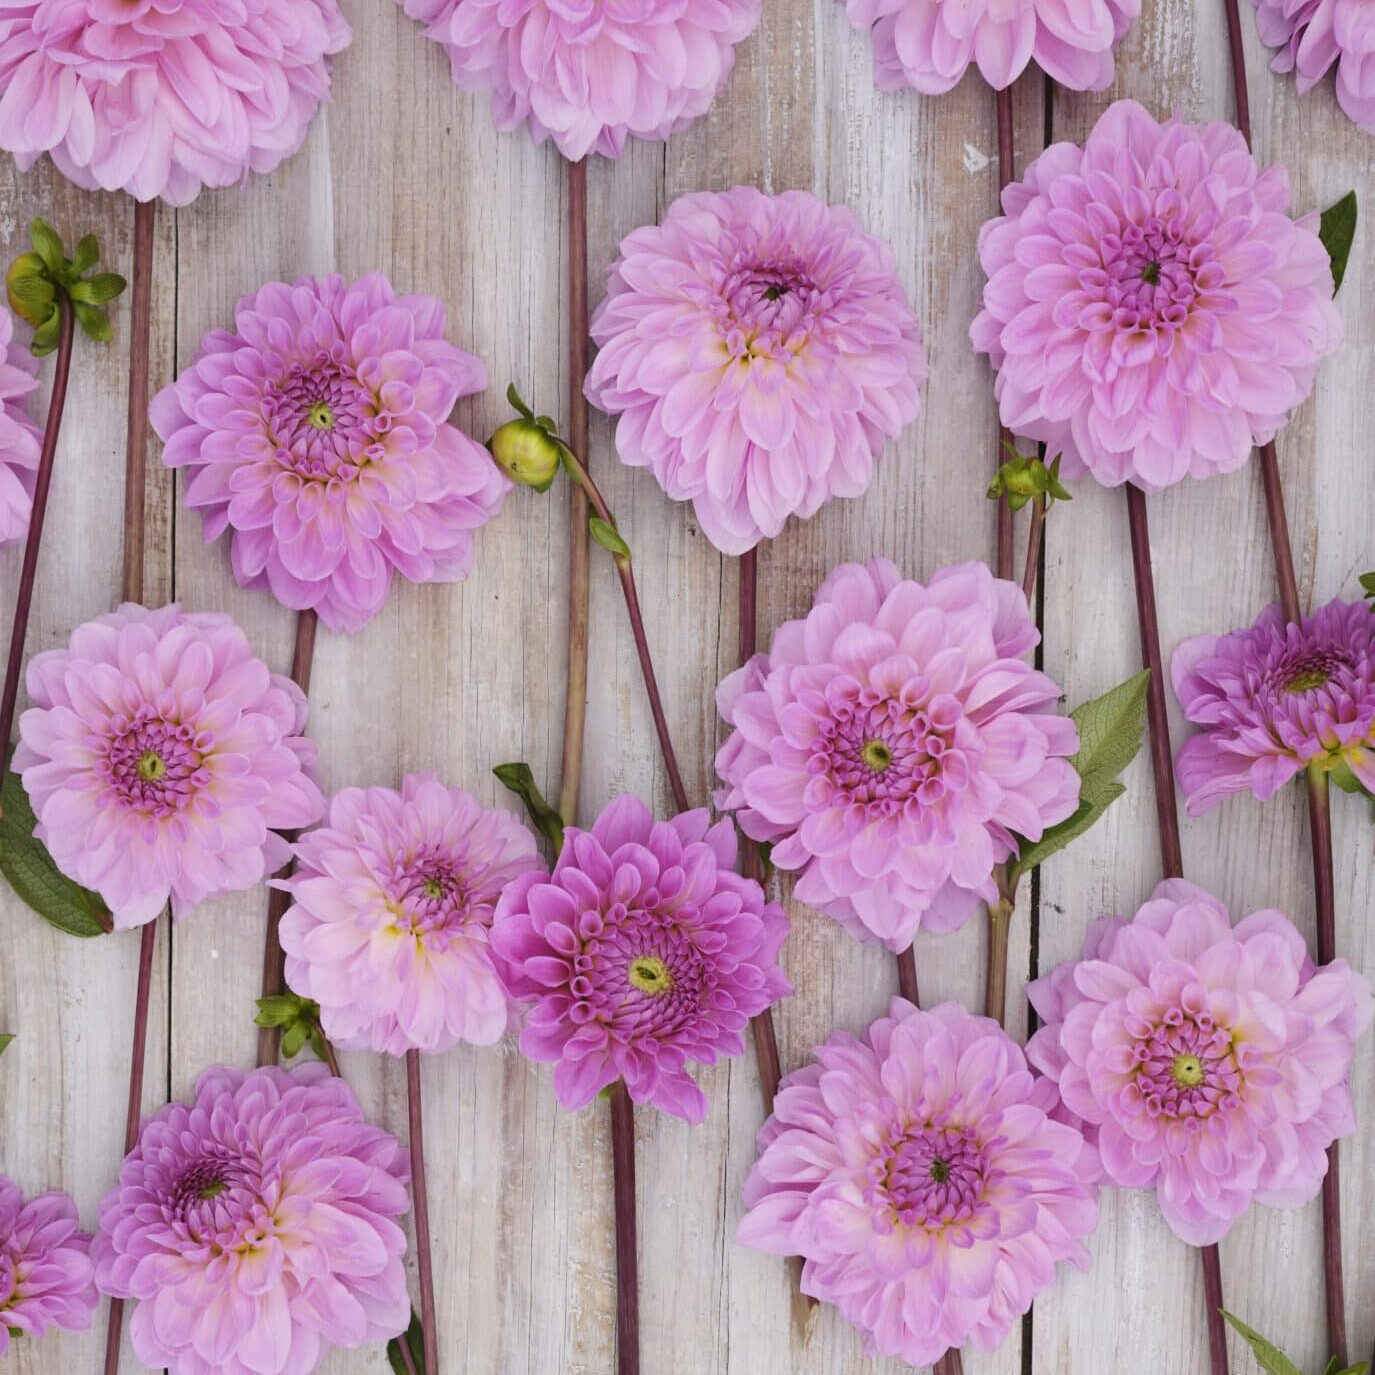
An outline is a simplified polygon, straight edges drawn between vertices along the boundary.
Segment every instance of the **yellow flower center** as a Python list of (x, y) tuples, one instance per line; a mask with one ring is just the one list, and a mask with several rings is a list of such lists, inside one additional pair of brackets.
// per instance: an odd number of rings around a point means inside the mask
[(1296, 694), (1310, 691), (1323, 686), (1329, 681), (1330, 673), (1320, 668), (1313, 668), (1297, 674), (1285, 684), (1285, 691), (1291, 694)]
[(199, 1198), (204, 1201), (212, 1201), (218, 1197), (227, 1190), (228, 1186), (224, 1181), (213, 1181), (199, 1191)]
[(421, 888), (425, 895), (432, 900), (439, 900), (443, 895), (443, 886), (439, 880), (434, 878), (427, 879)]
[(154, 783), (161, 780), (165, 776), (167, 769), (166, 763), (162, 757), (153, 750), (144, 750), (140, 756), (137, 766), (137, 772), (140, 779), (147, 783)]
[(1176, 1082), (1183, 1087), (1195, 1087), (1202, 1083), (1205, 1071), (1202, 1062), (1197, 1056), (1189, 1054), (1180, 1054), (1175, 1059), (1172, 1066), (1172, 1074)]
[(861, 756), (865, 763), (876, 773), (882, 773), (892, 764), (892, 751), (882, 740), (874, 739), (865, 743), (861, 750)]
[(656, 956), (640, 956), (631, 962), (628, 971), (629, 982), (635, 987), (647, 993), (655, 995), (669, 991), (673, 985), (672, 977), (665, 963)]
[(335, 423), (335, 415), (328, 402), (320, 401), (313, 404), (307, 412), (308, 421), (315, 428), (321, 430), (331, 429)]

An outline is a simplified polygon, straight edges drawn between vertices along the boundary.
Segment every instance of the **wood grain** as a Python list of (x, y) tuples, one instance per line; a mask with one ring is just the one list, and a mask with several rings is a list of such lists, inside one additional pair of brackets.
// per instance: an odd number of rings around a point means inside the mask
[[(974, 79), (940, 100), (874, 90), (869, 45), (834, 0), (773, 0), (711, 113), (676, 138), (588, 167), (592, 306), (620, 239), (690, 189), (803, 187), (852, 209), (891, 244), (924, 328), (932, 369), (921, 416), (882, 457), (871, 492), (788, 528), (760, 557), (759, 635), (803, 611), (835, 562), (888, 555), (913, 577), (994, 552), (994, 510), (983, 496), (995, 426), (990, 374), (966, 340), (981, 286), (976, 230), (994, 210), (998, 175), (993, 97)], [(444, 55), (388, 0), (344, 0), (357, 38), (336, 65), (335, 94), (300, 155), (275, 173), (159, 216), (151, 384), (164, 385), (243, 296), (271, 278), (384, 269), (399, 289), (437, 293), (450, 308), (449, 337), (488, 362), (491, 389), (460, 404), (456, 421), (483, 438), (504, 418), (507, 381), (554, 415), (566, 395), (564, 175), (554, 150), (493, 131), (486, 98), (454, 89)], [(605, 1112), (565, 1113), (554, 1104), (548, 1070), (526, 1065), (510, 1043), (425, 1060), (423, 1071), (441, 1341), (448, 1375), (602, 1375), (613, 1367), (615, 1314), (609, 1131)], [(490, 766), (524, 758), (547, 789), (558, 782), (567, 503), (520, 490), (479, 537), (474, 574), (456, 587), (397, 586), (383, 613), (354, 639), (319, 633), (309, 732), (319, 744), (323, 785), (390, 784), (421, 768), (504, 806)], [(793, 1335), (785, 1265), (733, 1244), (762, 1109), (752, 1055), (703, 1075), (712, 1108), (703, 1127), (637, 1112), (642, 1352), (653, 1375), (895, 1375), (828, 1309), (805, 1350)], [(0, 1167), (27, 1188), (68, 1187), (88, 1220), (116, 1173), (137, 938), (77, 942), (59, 936), (0, 892), (0, 1029), (19, 1033), (0, 1065)], [(1105, 1193), (1090, 1273), (1066, 1273), (999, 1353), (966, 1352), (967, 1375), (1203, 1370), (1205, 1346), (1196, 1257), (1168, 1234), (1148, 1194)], [(736, 659), (736, 570), (645, 474), (615, 463), (610, 423), (593, 413), (590, 458), (635, 557), (648, 630), (690, 799), (706, 802), (720, 730), (711, 690)], [(1365, 215), (1340, 299), (1349, 339), (1279, 442), (1301, 591), (1310, 602), (1346, 592), (1375, 560), (1367, 519), (1369, 399), (1375, 386), (1375, 231)], [(101, 349), (80, 340), (28, 643), (51, 648), (117, 598), (127, 313), (116, 308), (114, 344)], [(187, 1092), (209, 1063), (251, 1064), (265, 892), (210, 903), (159, 944), (146, 1107)], [(1276, 591), (1255, 467), (1151, 500), (1164, 652), (1188, 634), (1247, 623)], [(1081, 484), (1046, 524), (1045, 665), (1075, 703), (1123, 679), (1137, 664), (1124, 502)], [(1150, 776), (1141, 762), (1104, 823), (1025, 887), (1011, 936), (1010, 1029), (1026, 1033), (1025, 978), (1073, 954), (1093, 916), (1135, 908), (1157, 881), (1158, 861)], [(1051, 138), (1081, 138), (1110, 97), (1130, 93), (1158, 112), (1222, 118), (1231, 109), (1221, 0), (1151, 6), (1126, 42), (1111, 93), (1052, 98), (1033, 73), (1013, 93), (1018, 170)], [(584, 816), (627, 789), (670, 803), (611, 561), (594, 548)], [(1297, 792), (1263, 808), (1243, 797), (1184, 827), (1185, 870), (1243, 911), (1274, 904), (1312, 926), (1306, 830)], [(1322, 1366), (1317, 1205), (1286, 1213), (1254, 1209), (1221, 1247), (1228, 1305), (1284, 1343), (1305, 1370)], [(1301, 208), (1372, 190), (1371, 142), (1340, 115), (1328, 86), (1299, 99), (1291, 80), (1268, 74), (1245, 13), (1257, 155), (1290, 163)], [(293, 618), (267, 596), (234, 587), (224, 545), (207, 546), (154, 452), (147, 497), (147, 596), (231, 612), (277, 671), (290, 664)], [(896, 991), (892, 959), (797, 905), (786, 960), (800, 992), (777, 1013), (785, 1072), (835, 1027), (862, 1028)], [(47, 168), (22, 175), (0, 162), (0, 247), (12, 256), (33, 213), (71, 234), (95, 228), (113, 265), (128, 264), (132, 213), (126, 200), (77, 193)], [(1375, 972), (1375, 834), (1360, 803), (1335, 797), (1339, 950), (1368, 974)], [(1375, 1203), (1375, 1143), (1369, 1130), (1343, 1149), (1352, 1353), (1375, 1340), (1375, 1249), (1358, 1243)], [(923, 999), (980, 1004), (985, 933), (980, 918), (953, 935), (917, 939)], [(348, 1054), (342, 1068), (373, 1118), (405, 1134), (404, 1066)], [(19, 1375), (96, 1369), (102, 1322), (89, 1333), (14, 1346)], [(1360, 1116), (1375, 1102), (1375, 1052), (1364, 1041), (1354, 1078)], [(379, 1351), (334, 1354), (327, 1375), (380, 1372)], [(11, 605), (20, 553), (0, 553), (0, 606)]]

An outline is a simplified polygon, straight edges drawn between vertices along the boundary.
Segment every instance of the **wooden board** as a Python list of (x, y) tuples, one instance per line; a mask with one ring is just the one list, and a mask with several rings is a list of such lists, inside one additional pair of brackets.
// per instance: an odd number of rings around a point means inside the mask
[[(884, 456), (869, 494), (790, 527), (761, 556), (761, 634), (806, 606), (835, 562), (888, 554), (913, 576), (993, 551), (993, 511), (982, 495), (994, 451), (991, 378), (966, 341), (982, 283), (975, 234), (994, 208), (997, 169), (992, 96), (974, 79), (940, 100), (874, 91), (869, 46), (833, 0), (773, 0), (713, 112), (664, 146), (643, 144), (589, 172), (592, 301), (621, 237), (691, 189), (802, 187), (848, 206), (892, 244), (923, 324), (932, 369), (920, 418)], [(449, 337), (488, 362), (492, 389), (460, 405), (457, 421), (482, 438), (504, 417), (506, 382), (558, 416), (566, 393), (564, 173), (553, 150), (492, 130), (486, 98), (454, 90), (444, 55), (387, 0), (345, 0), (357, 38), (336, 66), (335, 97), (297, 158), (274, 174), (159, 217), (153, 385), (190, 360), (204, 331), (228, 321), (236, 298), (277, 277), (384, 269), (399, 289), (437, 293), (450, 307)], [(568, 1115), (554, 1104), (548, 1075), (506, 1045), (427, 1061), (425, 1089), (445, 1371), (450, 1375), (547, 1375), (610, 1371), (615, 1354), (608, 1126), (601, 1109)], [(520, 757), (553, 782), (562, 714), (564, 503), (519, 491), (479, 538), (475, 573), (458, 587), (397, 587), (384, 612), (356, 639), (320, 634), (311, 720), (325, 786), (396, 783), (403, 772), (426, 767), (494, 802), (493, 764)], [(843, 1375), (905, 1368), (866, 1358), (860, 1338), (828, 1310), (805, 1350), (791, 1333), (785, 1267), (732, 1243), (762, 1109), (749, 1057), (704, 1075), (712, 1112), (699, 1129), (650, 1112), (637, 1113), (644, 1363), (652, 1375)], [(89, 1223), (119, 1159), (137, 940), (78, 942), (54, 935), (6, 892), (0, 894), (0, 1029), (20, 1034), (0, 1064), (0, 1167), (27, 1188), (73, 1190)], [(998, 1354), (966, 1353), (968, 1375), (1205, 1368), (1196, 1258), (1167, 1233), (1148, 1195), (1105, 1193), (1092, 1272), (1066, 1275)], [(592, 461), (632, 546), (670, 718), (693, 799), (707, 798), (720, 731), (711, 690), (735, 660), (737, 571), (646, 475), (615, 463), (609, 423), (594, 417)], [(1304, 596), (1324, 601), (1375, 562), (1368, 520), (1370, 398), (1375, 381), (1375, 232), (1365, 216), (1340, 301), (1349, 339), (1280, 443)], [(126, 316), (117, 309), (114, 345), (79, 351), (29, 645), (48, 649), (117, 599)], [(186, 1093), (206, 1064), (251, 1062), (264, 899), (261, 890), (210, 904), (159, 944), (146, 1107)], [(1276, 591), (1256, 473), (1253, 468), (1151, 502), (1167, 652), (1184, 635), (1248, 622)], [(1053, 516), (1047, 538), (1046, 667), (1078, 702), (1137, 667), (1123, 496), (1082, 486)], [(1024, 978), (1073, 954), (1091, 917), (1136, 906), (1158, 877), (1149, 773), (1137, 765), (1126, 797), (1097, 831), (1050, 865), (1015, 921), (1009, 1003), (1014, 1034), (1025, 1034)], [(595, 559), (584, 814), (626, 789), (669, 803), (619, 595), (605, 560)], [(1307, 1370), (1322, 1365), (1317, 1207), (1284, 1214), (1255, 1209), (1222, 1247), (1228, 1304), (1283, 1342)], [(1306, 828), (1295, 796), (1263, 808), (1238, 798), (1185, 830), (1187, 868), (1241, 911), (1277, 904), (1311, 927)], [(1248, 38), (1258, 154), (1291, 163), (1299, 206), (1321, 207), (1355, 184), (1369, 201), (1373, 144), (1340, 115), (1327, 86), (1300, 100)], [(896, 991), (892, 960), (798, 906), (786, 960), (800, 992), (777, 1015), (785, 1068), (835, 1027), (862, 1028)], [(223, 546), (205, 547), (170, 475), (157, 469), (149, 493), (148, 597), (232, 612), (273, 667), (288, 668), (293, 619), (269, 598), (234, 587)], [(1160, 112), (1224, 118), (1230, 107), (1221, 3), (1152, 6), (1124, 46), (1116, 87)], [(127, 266), (132, 218), (127, 201), (77, 193), (47, 168), (24, 175), (0, 161), (0, 248), (11, 257), (37, 212), (70, 233), (96, 229), (111, 261)], [(1366, 809), (1339, 796), (1336, 811), (1341, 949), (1368, 974), (1375, 971), (1375, 847)], [(1358, 1244), (1375, 1198), (1375, 1146), (1368, 1131), (1343, 1155), (1352, 1353), (1375, 1340), (1375, 1249)], [(1053, 96), (1032, 73), (1015, 90), (1018, 169), (1050, 138), (1081, 138), (1109, 97)], [(980, 1004), (984, 935), (977, 919), (958, 934), (918, 940), (922, 998)], [(90, 1333), (16, 1346), (9, 1367), (25, 1375), (97, 1369), (104, 1314)], [(405, 1132), (401, 1065), (346, 1055), (343, 1069), (374, 1119)], [(1375, 1098), (1375, 1050), (1362, 1044), (1354, 1087), (1364, 1121)], [(382, 1371), (379, 1351), (334, 1355), (329, 1375)], [(11, 603), (20, 554), (0, 554), (0, 606)]]

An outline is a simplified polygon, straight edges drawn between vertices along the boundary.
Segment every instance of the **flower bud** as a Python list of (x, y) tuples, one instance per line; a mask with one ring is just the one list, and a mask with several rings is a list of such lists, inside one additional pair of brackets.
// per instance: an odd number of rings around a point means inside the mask
[(542, 492), (547, 490), (556, 477), (562, 462), (562, 447), (557, 438), (534, 420), (521, 417), (512, 420), (501, 426), (490, 439), (488, 447), (499, 466), (516, 482)]
[(6, 273), (6, 293), (10, 308), (18, 316), (35, 327), (43, 324), (50, 314), (55, 297), (55, 289), (47, 276), (44, 262), (36, 252), (25, 252), (15, 259)]

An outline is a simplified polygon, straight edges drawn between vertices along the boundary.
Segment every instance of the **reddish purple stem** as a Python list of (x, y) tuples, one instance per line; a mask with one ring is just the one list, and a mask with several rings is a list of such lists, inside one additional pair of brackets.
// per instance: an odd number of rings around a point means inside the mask
[(640, 1375), (635, 1152), (633, 1106), (623, 1082), (618, 1080), (610, 1089), (610, 1101), (615, 1207), (616, 1270), (617, 1282), (617, 1375)]
[(425, 1165), (420, 1053), (412, 1048), (405, 1053), (413, 1204), (421, 1300), (421, 1317), (426, 1375), (439, 1375), (439, 1354), (428, 1197)]

